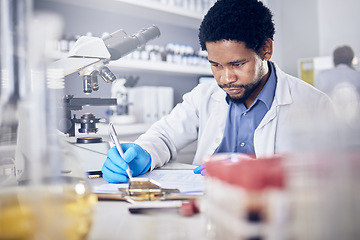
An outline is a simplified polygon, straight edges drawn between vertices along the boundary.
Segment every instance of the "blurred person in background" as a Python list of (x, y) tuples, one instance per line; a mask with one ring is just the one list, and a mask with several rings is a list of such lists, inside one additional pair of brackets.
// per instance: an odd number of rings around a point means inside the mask
[(333, 58), (334, 68), (328, 69), (322, 71), (316, 76), (314, 86), (330, 96), (333, 100), (337, 100), (339, 93), (339, 89), (348, 88), (346, 89), (352, 88), (357, 95), (360, 96), (360, 72), (354, 69), (352, 64), (354, 57), (354, 51), (350, 46), (344, 45), (336, 48), (333, 52)]

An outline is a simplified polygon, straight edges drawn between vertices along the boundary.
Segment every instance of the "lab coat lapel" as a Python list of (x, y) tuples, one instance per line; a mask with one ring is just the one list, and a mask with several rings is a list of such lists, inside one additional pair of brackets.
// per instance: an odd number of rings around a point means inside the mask
[(283, 105), (291, 104), (292, 100), (291, 95), (289, 89), (289, 84), (287, 80), (288, 76), (284, 73), (275, 65), (275, 71), (277, 75), (277, 83), (274, 100), (269, 110), (264, 117), (255, 131), (254, 136), (254, 142), (255, 152), (257, 157), (264, 156), (272, 156), (275, 152), (275, 145), (278, 121), (278, 117), (280, 108)]
[(291, 104), (292, 102), (291, 94), (290, 94), (288, 81), (286, 81), (287, 75), (279, 69), (277, 65), (273, 63), (275, 67), (275, 71), (277, 78), (277, 85), (276, 87), (274, 100), (269, 110), (260, 123), (257, 129), (259, 129), (263, 127), (271, 121), (277, 116), (279, 110), (279, 106), (284, 105)]

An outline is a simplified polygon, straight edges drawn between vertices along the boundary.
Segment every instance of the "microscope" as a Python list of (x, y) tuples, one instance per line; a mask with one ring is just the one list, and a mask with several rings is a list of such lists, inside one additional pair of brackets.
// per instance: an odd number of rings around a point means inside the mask
[[(93, 91), (98, 91), (99, 87), (98, 80), (98, 76), (108, 83), (115, 83), (116, 77), (106, 65), (111, 61), (117, 60), (143, 46), (149, 41), (160, 36), (160, 30), (154, 25), (148, 28), (143, 29), (133, 35), (127, 35), (125, 31), (121, 29), (101, 38), (86, 36), (81, 36), (76, 42), (66, 58), (54, 62), (48, 67), (54, 69), (62, 69), (64, 76), (77, 72), (82, 77), (84, 93), (89, 94)], [(72, 95), (66, 95), (63, 100), (62, 107), (65, 113), (63, 119), (59, 119), (58, 125), (58, 129), (70, 137), (68, 139), (86, 171), (92, 171), (101, 170), (102, 165), (106, 158), (107, 151), (110, 147), (108, 142), (104, 142), (101, 137), (78, 137), (74, 142), (76, 124), (80, 124), (79, 133), (84, 133), (89, 134), (98, 132), (97, 123), (104, 121), (91, 113), (82, 114), (81, 118), (76, 118), (76, 114), (72, 115), (72, 111), (82, 110), (84, 106), (117, 106), (117, 98), (77, 98)]]

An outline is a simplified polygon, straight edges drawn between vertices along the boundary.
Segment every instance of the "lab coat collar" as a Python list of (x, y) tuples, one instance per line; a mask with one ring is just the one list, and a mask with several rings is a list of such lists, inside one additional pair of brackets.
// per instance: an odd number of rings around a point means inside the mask
[(277, 77), (277, 84), (275, 92), (275, 97), (272, 106), (276, 106), (283, 105), (291, 104), (293, 101), (291, 95), (288, 81), (286, 79), (290, 77), (289, 75), (285, 73), (278, 67), (276, 63), (272, 62), (275, 67), (275, 73)]

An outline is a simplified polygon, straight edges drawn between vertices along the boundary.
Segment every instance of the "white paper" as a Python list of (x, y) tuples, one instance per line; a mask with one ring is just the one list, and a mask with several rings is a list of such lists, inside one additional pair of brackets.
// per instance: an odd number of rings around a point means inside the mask
[(159, 183), (162, 188), (175, 188), (179, 189), (181, 193), (190, 193), (203, 192), (204, 188), (204, 177), (199, 174), (194, 174), (192, 170), (165, 170), (159, 169), (161, 170), (155, 170), (143, 175), (143, 177), (147, 177), (153, 179)]

